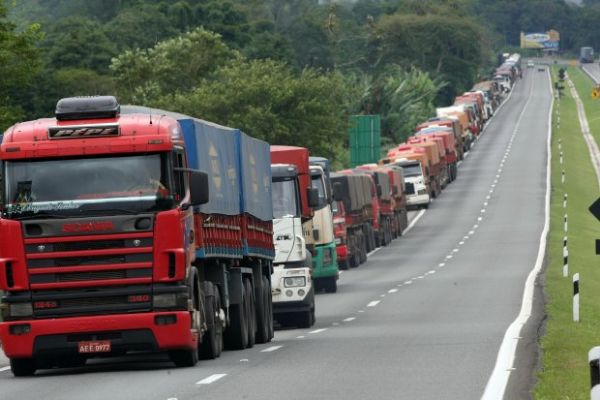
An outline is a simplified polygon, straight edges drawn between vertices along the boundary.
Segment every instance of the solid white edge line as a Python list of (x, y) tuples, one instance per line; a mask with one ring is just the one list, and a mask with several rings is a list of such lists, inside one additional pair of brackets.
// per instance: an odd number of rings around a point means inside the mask
[(272, 346), (265, 349), (261, 350), (261, 352), (272, 352), (277, 350), (283, 347), (282, 345), (277, 345), (279, 346)]
[(228, 374), (214, 374), (197, 382), (196, 383), (197, 385), (201, 385), (210, 384), (226, 376)]
[(315, 334), (323, 332), (327, 330), (327, 328), (322, 328), (318, 329), (308, 332), (310, 334)]
[(0, 368), (0, 372), (10, 371), (9, 370), (11, 369), (10, 366), (5, 366), (7, 367), (2, 367)]
[(550, 211), (550, 194), (551, 160), (552, 114), (554, 106), (554, 95), (551, 84), (552, 80), (549, 69), (548, 69), (550, 92), (552, 97), (548, 119), (547, 158), (546, 185), (545, 208), (545, 220), (540, 239), (540, 244), (536, 261), (534, 267), (530, 272), (525, 283), (523, 298), (521, 309), (516, 319), (511, 323), (506, 332), (499, 350), (494, 368), (485, 388), (482, 399), (486, 400), (497, 399), (503, 399), (513, 365), (514, 360), (519, 339), (522, 327), (527, 323), (533, 306), (533, 297), (535, 280), (542, 267), (545, 254), (549, 225)]
[(372, 255), (381, 249), (383, 248), (381, 247), (377, 247), (377, 248), (368, 253), (367, 252), (367, 257), (371, 256)]
[(402, 233), (402, 235), (404, 235), (408, 233), (414, 226), (423, 215), (425, 214), (426, 210), (424, 209), (422, 209), (415, 217), (408, 226)]

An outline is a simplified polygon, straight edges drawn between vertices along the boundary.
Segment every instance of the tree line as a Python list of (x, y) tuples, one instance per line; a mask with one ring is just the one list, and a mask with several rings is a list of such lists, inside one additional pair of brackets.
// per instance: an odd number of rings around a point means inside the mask
[[(59, 0), (7, 2), (0, 0), (0, 127), (2, 131), (16, 121), (52, 115), (56, 100), (61, 97), (100, 94), (116, 94), (121, 103), (154, 106), (237, 127), (272, 144), (292, 143), (310, 147), (314, 152), (334, 159), (338, 165), (346, 164), (347, 118), (349, 114), (374, 113), (382, 114), (384, 143), (398, 143), (410, 134), (416, 123), (432, 115), (436, 105), (443, 105), (491, 71), (495, 63), (494, 49), (518, 43), (518, 31), (524, 28), (561, 29), (530, 4), (536, 3), (559, 21), (578, 11), (560, 1), (424, 0), (365, 0), (320, 4), (315, 0)], [(568, 36), (566, 44), (579, 41)]]

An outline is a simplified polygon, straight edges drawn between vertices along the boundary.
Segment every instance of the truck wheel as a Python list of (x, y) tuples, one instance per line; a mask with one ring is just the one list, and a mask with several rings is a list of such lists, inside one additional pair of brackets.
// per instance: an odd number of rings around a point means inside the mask
[(252, 289), (252, 284), (250, 279), (245, 279), (244, 283), (247, 295), (246, 300), (247, 313), (245, 314), (249, 317), (247, 318), (248, 326), (248, 343), (247, 347), (252, 348), (256, 341), (256, 305), (254, 293)]
[(315, 319), (315, 313), (314, 304), (311, 310), (310, 310), (300, 313), (298, 313), (297, 320), (297, 324), (299, 328), (309, 328), (314, 325)]
[(246, 313), (246, 300), (245, 285), (242, 283), (242, 294), (241, 292), (242, 302), (239, 304), (231, 305), (229, 308), (229, 318), (230, 322), (229, 329), (226, 330), (225, 335), (225, 344), (227, 348), (240, 350), (246, 348), (248, 344), (248, 325)]
[(359, 264), (363, 264), (367, 259), (367, 246), (365, 241), (364, 240), (361, 244), (360, 248), (359, 259)]
[(13, 375), (16, 377), (33, 376), (36, 370), (36, 364), (34, 358), (10, 358), (10, 365)]
[(337, 291), (337, 279), (334, 277), (330, 277), (324, 281), (324, 286), (326, 293), (336, 293)]
[(205, 314), (209, 328), (203, 335), (201, 343), (199, 347), (199, 359), (215, 359), (220, 356), (223, 344), (223, 329), (222, 322), (220, 318), (221, 308), (220, 298), (217, 286), (212, 284), (211, 282), (206, 282), (204, 285), (208, 287), (205, 293), (212, 293), (212, 296), (208, 296), (205, 300)]
[(261, 280), (263, 290), (259, 294), (260, 301), (257, 304), (257, 328), (256, 343), (265, 343), (269, 342), (271, 338), (270, 333), (271, 329), (270, 324), (272, 325), (272, 321), (270, 305), (268, 297), (271, 296), (269, 288), (268, 279), (262, 275)]
[(349, 268), (349, 261), (347, 260), (338, 260), (338, 266), (340, 270), (348, 270)]
[(192, 350), (173, 350), (169, 351), (169, 356), (171, 360), (178, 368), (185, 367), (192, 367), (196, 365), (198, 361), (198, 349)]

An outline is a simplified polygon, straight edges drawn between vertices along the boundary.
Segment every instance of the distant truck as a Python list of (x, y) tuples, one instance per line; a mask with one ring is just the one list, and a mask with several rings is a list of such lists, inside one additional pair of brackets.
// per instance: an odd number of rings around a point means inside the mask
[(141, 351), (167, 351), (176, 366), (194, 366), (200, 358), (217, 358), (223, 347), (242, 349), (273, 338), (270, 278), (273, 256), (269, 144), (249, 137), (241, 131), (178, 114), (138, 108), (126, 115), (112, 96), (61, 99), (56, 105), (56, 117), (16, 124), (5, 132), (0, 150), (5, 188), (0, 226), (0, 288), (3, 292), (0, 337), (14, 376), (33, 375), (37, 369), (83, 365), (88, 358), (114, 356)]
[(318, 190), (312, 187), (309, 165), (309, 154), (306, 148), (291, 146), (271, 146), (272, 195), (274, 219), (273, 223), (275, 250), (274, 270), (272, 278), (273, 307), (275, 319), (282, 325), (294, 325), (300, 327), (311, 327), (315, 321), (315, 308), (313, 275), (313, 257), (314, 247), (309, 247), (308, 243), (314, 243), (312, 229), (306, 230), (306, 223), (310, 222), (311, 228), (315, 208), (319, 206)]
[(318, 191), (319, 204), (314, 208), (313, 227), (313, 233), (315, 237), (315, 253), (313, 259), (313, 279), (317, 290), (322, 289), (329, 293), (335, 293), (337, 290), (337, 281), (339, 277), (339, 273), (334, 232), (333, 217), (331, 205), (332, 201), (332, 188), (330, 174), (330, 164), (328, 159), (320, 157), (309, 157), (312, 187)]
[(580, 50), (580, 55), (579, 59), (581, 63), (593, 63), (594, 61), (594, 49), (591, 47), (581, 47)]

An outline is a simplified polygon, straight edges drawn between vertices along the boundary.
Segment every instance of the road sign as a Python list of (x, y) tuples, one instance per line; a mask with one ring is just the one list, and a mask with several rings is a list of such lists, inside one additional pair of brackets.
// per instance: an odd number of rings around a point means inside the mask
[(600, 198), (598, 198), (588, 209), (592, 214), (594, 216), (600, 221)]

